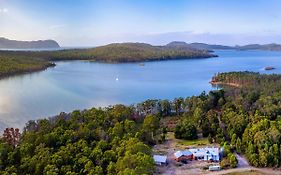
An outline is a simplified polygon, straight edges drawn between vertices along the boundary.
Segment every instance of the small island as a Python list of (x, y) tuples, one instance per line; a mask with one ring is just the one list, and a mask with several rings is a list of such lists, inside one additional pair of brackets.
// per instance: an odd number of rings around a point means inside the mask
[(269, 66), (268, 66), (263, 69), (265, 70), (271, 70), (275, 69), (275, 67)]

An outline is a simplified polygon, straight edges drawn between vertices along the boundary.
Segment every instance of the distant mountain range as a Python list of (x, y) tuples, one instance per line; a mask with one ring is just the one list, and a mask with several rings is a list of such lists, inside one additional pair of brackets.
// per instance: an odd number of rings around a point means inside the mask
[[(187, 51), (202, 50), (211, 52), (212, 50), (221, 49), (226, 49), (247, 50), (260, 50), (277, 51), (281, 51), (281, 45), (279, 44), (271, 43), (273, 44), (263, 44), (265, 45), (257, 44), (251, 44), (242, 46), (236, 45), (238, 46), (229, 46), (212, 44), (200, 43), (188, 43), (181, 41), (173, 41), (166, 45), (160, 47), (167, 49), (175, 49), (183, 51)], [(11, 40), (6, 38), (0, 37), (0, 49), (45, 49), (60, 48), (59, 44), (54, 40), (47, 40), (29, 41), (25, 41)], [(123, 44), (127, 44), (129, 43), (125, 43)]]
[(179, 41), (174, 41), (166, 45), (166, 46), (170, 47), (183, 48), (197, 49), (202, 50), (209, 50), (209, 51), (217, 49), (227, 49), (246, 50), (260, 50), (277, 51), (281, 51), (281, 45), (272, 43), (273, 44), (266, 44), (262, 45), (258, 44), (253, 44), (241, 46), (233, 46), (217, 45), (202, 43), (191, 43), (189, 44), (185, 42)]
[(56, 48), (60, 48), (59, 44), (56, 41), (52, 40), (47, 40), (29, 41), (23, 41), (11, 40), (4, 38), (0, 38), (0, 49), (45, 49)]
[(210, 51), (216, 49), (234, 49), (230, 46), (217, 45), (213, 45), (202, 43), (191, 43), (189, 44), (185, 42), (179, 41), (174, 41), (170, 43), (165, 46), (172, 47), (183, 48), (187, 48), (203, 50), (208, 50)]
[(281, 45), (279, 44), (271, 43), (273, 44), (266, 44), (262, 45), (258, 44), (253, 44), (242, 46), (237, 46), (233, 47), (236, 49), (243, 50), (262, 50), (277, 51), (281, 51)]

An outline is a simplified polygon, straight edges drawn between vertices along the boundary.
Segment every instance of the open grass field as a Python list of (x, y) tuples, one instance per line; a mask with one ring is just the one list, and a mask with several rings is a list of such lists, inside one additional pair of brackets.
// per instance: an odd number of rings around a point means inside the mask
[(174, 135), (174, 132), (168, 132), (167, 135), (167, 139), (171, 141), (173, 144), (175, 148), (179, 148), (192, 147), (201, 147), (213, 145), (214, 147), (214, 145), (209, 143), (208, 138), (199, 138), (195, 140), (190, 140), (176, 139)]

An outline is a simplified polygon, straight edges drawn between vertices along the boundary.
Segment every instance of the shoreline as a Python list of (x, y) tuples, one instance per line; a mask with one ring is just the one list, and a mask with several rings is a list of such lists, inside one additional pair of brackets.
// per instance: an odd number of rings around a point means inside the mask
[(52, 60), (55, 61), (86, 61), (99, 63), (110, 64), (126, 64), (141, 63), (158, 62), (170, 61), (187, 60), (192, 60), (203, 59), (216, 58), (220, 56), (216, 55), (213, 55), (215, 56), (201, 57), (184, 57), (170, 58), (166, 58), (148, 59), (139, 60), (123, 61), (106, 61), (94, 59), (79, 59), (73, 60), (75, 59), (63, 60)]
[(52, 62), (51, 62), (46, 65), (40, 68), (36, 68), (29, 70), (21, 70), (13, 72), (0, 74), (0, 80), (12, 77), (17, 76), (28, 74), (39, 72), (43, 71), (49, 68), (57, 66), (56, 65), (56, 64)]
[(209, 83), (212, 85), (224, 85), (233, 87), (237, 88), (241, 88), (242, 86), (242, 85), (235, 83), (227, 83), (219, 81), (210, 81)]
[(52, 62), (48, 62), (47, 65), (46, 65), (41, 68), (37, 68), (29, 70), (20, 70), (13, 72), (11, 72), (0, 74), (0, 80), (3, 79), (15, 76), (33, 73), (43, 71), (51, 67), (55, 67), (56, 65), (54, 62), (73, 61), (83, 61), (99, 63), (110, 64), (128, 64), (141, 63), (154, 62), (171, 61), (184, 60), (203, 59), (215, 58), (219, 56), (217, 55), (211, 55), (213, 56), (205, 57), (192, 57), (194, 58), (188, 57), (169, 58), (149, 59), (140, 60), (124, 61), (112, 61), (89, 59), (50, 59)]

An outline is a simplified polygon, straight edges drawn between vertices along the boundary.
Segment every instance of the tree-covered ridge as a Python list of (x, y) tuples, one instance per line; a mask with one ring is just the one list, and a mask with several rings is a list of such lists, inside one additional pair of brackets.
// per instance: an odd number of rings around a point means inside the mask
[(35, 121), (31, 121), (27, 123), (18, 145), (11, 142), (11, 138), (15, 138), (14, 134), (5, 134), (0, 143), (0, 174), (27, 174), (40, 175), (45, 174), (49, 175), (62, 174), (60, 175), (91, 174), (152, 174), (154, 167), (154, 163), (151, 155), (152, 151), (149, 145), (155, 143), (160, 139), (159, 134), (163, 131), (159, 129), (159, 121), (157, 117), (149, 115), (144, 118), (134, 113), (131, 108), (120, 105), (103, 109), (93, 109), (81, 111), (75, 111), (69, 114), (62, 113), (56, 117)]
[(205, 51), (193, 49), (184, 49), (175, 47), (159, 46), (153, 46), (149, 44), (141, 43), (117, 43), (115, 44), (111, 44), (90, 49), (71, 50), (59, 51), (52, 53), (52, 60), (71, 59), (83, 59), (104, 62), (111, 62), (115, 63), (122, 62), (136, 62), (149, 61), (164, 60), (177, 59), (200, 58), (207, 58), (216, 56)]

